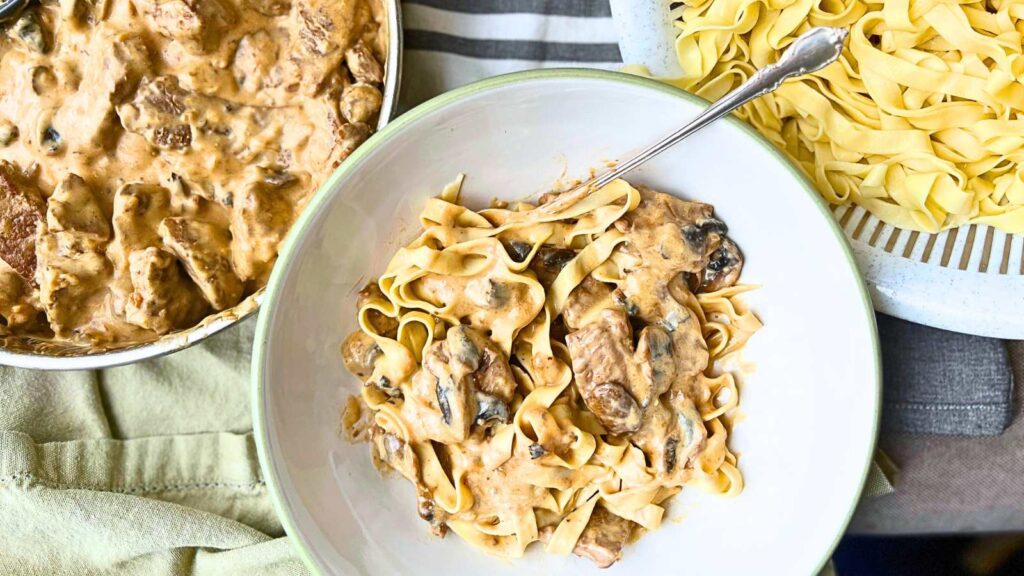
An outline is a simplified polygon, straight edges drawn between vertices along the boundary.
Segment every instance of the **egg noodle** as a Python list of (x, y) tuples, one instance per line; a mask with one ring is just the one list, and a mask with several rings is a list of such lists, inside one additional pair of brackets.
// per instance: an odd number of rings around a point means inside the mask
[(749, 103), (737, 113), (782, 150), (810, 176), (825, 199), (832, 204), (858, 203), (885, 222), (904, 229), (933, 232), (967, 223), (987, 224), (1010, 233), (1024, 233), (1024, 178), (1020, 165), (1024, 155), (1024, 85), (1020, 84), (1024, 66), (1021, 31), (1024, 27), (1024, 4), (1005, 0), (975, 1), (921, 0), (686, 0), (674, 10), (681, 32), (675, 45), (684, 76), (669, 82), (711, 100), (721, 97), (761, 67), (776, 61), (784, 47), (812, 26), (849, 27), (850, 39), (840, 61), (818, 72), (785, 83), (778, 91)]
[[(708, 247), (691, 255), (694, 270), (715, 261), (717, 243), (725, 244), (724, 224), (711, 217), (711, 206), (683, 201), (616, 181), (565, 207), (522, 203), (475, 212), (459, 204), (461, 177), (421, 211), (421, 236), (395, 254), (384, 273), (362, 293), (358, 307), (359, 328), (342, 346), (348, 368), (365, 380), (360, 401), (351, 400), (344, 422), (359, 435), (360, 420), (374, 446), (374, 458), (395, 469), (416, 485), (422, 515), (441, 536), (449, 528), (480, 551), (507, 558), (520, 557), (531, 542), (543, 540), (549, 552), (566, 554), (579, 549), (586, 528), (598, 514), (631, 530), (636, 525), (651, 531), (662, 523), (665, 500), (689, 485), (732, 497), (744, 487), (735, 457), (727, 445), (729, 422), (739, 399), (735, 378), (723, 365), (762, 324), (736, 297), (750, 288), (732, 284), (693, 294), (674, 267), (659, 281), (645, 259), (643, 211), (661, 224), (656, 241), (665, 260), (670, 238), (680, 239), (680, 226), (666, 219), (685, 214), (706, 223), (690, 241)], [(643, 416), (614, 435), (608, 428), (622, 412), (595, 413), (590, 407), (608, 398), (587, 395), (580, 379), (604, 369), (627, 370), (633, 396), (624, 400)], [(628, 309), (633, 322), (651, 320), (637, 344), (608, 336)], [(611, 367), (600, 364), (615, 345), (625, 345), (633, 355)], [(676, 376), (662, 388), (645, 394), (640, 383), (656, 381), (667, 369)], [(657, 363), (655, 332), (664, 336), (670, 365)], [(582, 335), (593, 329), (600, 346), (587, 348)], [(365, 363), (355, 369), (349, 357)], [(630, 288), (631, 278), (644, 286)]]

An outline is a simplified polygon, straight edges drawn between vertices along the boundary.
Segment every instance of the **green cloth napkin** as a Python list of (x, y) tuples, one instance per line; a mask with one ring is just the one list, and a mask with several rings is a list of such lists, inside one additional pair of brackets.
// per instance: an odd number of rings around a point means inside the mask
[(275, 514), (257, 460), (249, 408), (248, 371), (253, 319), (182, 353), (132, 366), (96, 372), (51, 373), (0, 368), (0, 575), (36, 575), (105, 573), (199, 575), (306, 574), (305, 568), (292, 549)]
[[(197, 346), (169, 357), (104, 371), (55, 373), (0, 368), (0, 575), (34, 575), (106, 573), (197, 575), (306, 574), (277, 519), (260, 472), (253, 440), (248, 387), (249, 354), (255, 322), (253, 318)], [(877, 455), (865, 491), (865, 497), (892, 492), (890, 461)]]

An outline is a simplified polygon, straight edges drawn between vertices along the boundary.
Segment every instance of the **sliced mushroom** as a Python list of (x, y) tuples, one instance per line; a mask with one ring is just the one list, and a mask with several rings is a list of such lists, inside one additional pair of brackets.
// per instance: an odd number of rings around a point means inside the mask
[(418, 459), (415, 453), (407, 443), (394, 434), (387, 432), (378, 426), (374, 426), (370, 432), (372, 441), (376, 449), (376, 455), (379, 460), (392, 468), (414, 483), (419, 483), (418, 472), (419, 468)]
[(352, 123), (368, 123), (372, 122), (381, 109), (383, 98), (381, 92), (374, 86), (366, 83), (358, 82), (345, 88), (339, 102), (339, 109), (345, 119)]
[(34, 9), (25, 9), (19, 17), (8, 30), (8, 34), (13, 38), (17, 40), (24, 46), (31, 51), (41, 54), (47, 52), (47, 44), (43, 27), (41, 25), (39, 18)]
[(63, 136), (51, 125), (45, 124), (40, 131), (39, 138), (40, 145), (45, 153), (52, 155), (61, 151), (63, 147)]
[(508, 422), (510, 405), (515, 389), (516, 383), (505, 356), (491, 341), (470, 327), (460, 325), (449, 328), (445, 340), (433, 343), (424, 354), (423, 371), (415, 376), (414, 390), (428, 404), (436, 406), (442, 422), (448, 428), (451, 438), (436, 438), (436, 440), (465, 440), (473, 425), (486, 426), (498, 422)]
[(352, 75), (359, 83), (382, 84), (384, 77), (384, 73), (383, 68), (363, 42), (360, 41), (354, 46), (345, 52), (345, 61), (348, 68)]
[(474, 372), (480, 367), (481, 357), (481, 352), (470, 336), (471, 329), (460, 325), (449, 330), (446, 338), (447, 350), (454, 368), (463, 374)]
[(518, 241), (511, 241), (506, 245), (506, 249), (511, 259), (516, 262), (524, 262), (529, 255), (533, 246), (526, 242)]
[(430, 525), (432, 533), (436, 536), (443, 538), (447, 533), (448, 528), (443, 519), (445, 515), (443, 511), (438, 510), (433, 499), (427, 495), (430, 492), (425, 491), (417, 496), (417, 509), (418, 515)]
[(664, 470), (668, 473), (673, 473), (678, 468), (684, 467), (687, 461), (699, 452), (707, 436), (703, 421), (693, 402), (680, 393), (673, 393), (670, 402), (674, 419), (668, 426), (668, 431), (664, 446), (663, 456)]
[(0, 122), (0, 146), (7, 146), (17, 140), (19, 133), (18, 127), (9, 120), (3, 118)]
[(506, 306), (516, 292), (515, 285), (500, 281), (490, 277), (483, 277), (472, 280), (466, 284), (465, 291), (466, 298), (481, 308), (494, 310)]
[(566, 264), (576, 257), (576, 252), (570, 249), (558, 248), (552, 246), (542, 245), (538, 250), (530, 264), (530, 269), (535, 272), (541, 284), (548, 286), (554, 281), (558, 274)]
[(588, 407), (608, 430), (613, 434), (620, 435), (636, 431), (640, 427), (642, 414), (639, 407), (634, 399), (625, 389), (622, 385), (612, 382), (605, 382), (592, 387), (584, 397)]
[(531, 459), (538, 459), (545, 455), (547, 451), (541, 444), (537, 443), (532, 443), (528, 448)]
[(341, 349), (343, 361), (348, 371), (363, 381), (367, 383), (374, 371), (375, 364), (381, 353), (380, 348), (370, 336), (361, 331), (356, 331), (349, 335), (342, 344)]
[(481, 392), (476, 392), (475, 397), (477, 408), (474, 424), (482, 426), (486, 426), (490, 424), (503, 424), (509, 422), (509, 407), (507, 403), (499, 398), (489, 394)]
[(742, 268), (744, 259), (742, 253), (736, 244), (729, 238), (723, 236), (719, 248), (712, 252), (708, 263), (703, 272), (702, 278), (701, 289), (706, 292), (710, 292), (734, 285), (739, 278)]
[(673, 343), (671, 337), (662, 329), (656, 326), (648, 326), (643, 329), (640, 334), (635, 356), (640, 362), (640, 369), (644, 372), (645, 380), (652, 383), (653, 390), (646, 399), (659, 396), (668, 390), (676, 376), (676, 364), (673, 354)]

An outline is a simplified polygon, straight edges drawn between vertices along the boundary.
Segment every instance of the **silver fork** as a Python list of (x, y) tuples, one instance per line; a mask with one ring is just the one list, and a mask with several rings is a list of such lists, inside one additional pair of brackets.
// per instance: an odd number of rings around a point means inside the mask
[(740, 86), (712, 104), (686, 125), (627, 160), (616, 165), (613, 169), (591, 179), (538, 208), (547, 212), (557, 212), (573, 204), (593, 191), (622, 176), (711, 123), (727, 115), (748, 102), (779, 88), (785, 80), (819, 70), (839, 59), (848, 32), (844, 29), (831, 27), (816, 27), (803, 34), (787, 47), (777, 62), (761, 68)]

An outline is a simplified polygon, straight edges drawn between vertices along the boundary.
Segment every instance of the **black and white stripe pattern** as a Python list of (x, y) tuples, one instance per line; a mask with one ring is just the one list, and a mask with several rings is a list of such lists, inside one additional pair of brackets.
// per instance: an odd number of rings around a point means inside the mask
[(402, 101), (406, 108), (448, 90), (487, 77), (520, 70), (547, 67), (581, 66), (611, 69), (621, 66), (618, 38), (607, 0), (405, 0), (403, 4), (405, 55)]

